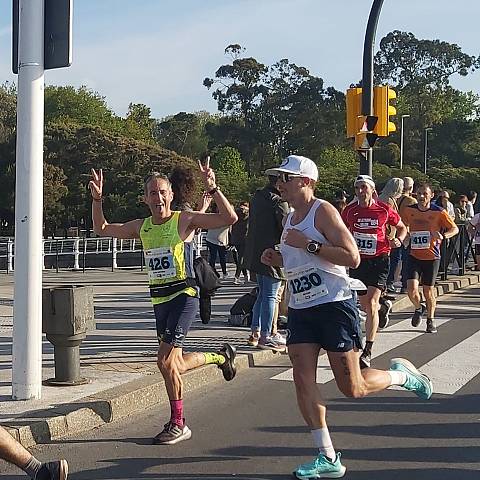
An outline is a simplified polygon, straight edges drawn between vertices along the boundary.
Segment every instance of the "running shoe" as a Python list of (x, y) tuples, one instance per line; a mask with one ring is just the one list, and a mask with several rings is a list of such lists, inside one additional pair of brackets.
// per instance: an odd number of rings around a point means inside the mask
[(393, 284), (389, 284), (388, 286), (387, 284), (386, 291), (390, 293), (395, 293), (396, 291), (395, 286)]
[(423, 316), (426, 310), (426, 305), (422, 303), (421, 304), (420, 309), (415, 310), (411, 320), (411, 325), (414, 327), (418, 327), (423, 319)]
[(68, 476), (68, 464), (65, 459), (55, 461), (43, 463), (35, 477), (35, 480), (66, 480)]
[(382, 302), (380, 306), (378, 314), (379, 316), (379, 328), (382, 329), (387, 327), (389, 323), (389, 313), (391, 312), (393, 304), (391, 300), (382, 300)]
[(429, 377), (419, 372), (413, 364), (407, 360), (402, 358), (393, 358), (390, 363), (390, 370), (406, 372), (407, 380), (402, 386), (404, 388), (415, 393), (420, 398), (424, 400), (430, 399), (433, 393), (433, 385)]
[(248, 345), (251, 346), (255, 347), (259, 344), (258, 343), (260, 335), (259, 332), (251, 332), (251, 333), (247, 341)]
[(329, 458), (322, 454), (319, 454), (317, 458), (315, 458), (313, 462), (300, 465), (292, 474), (298, 479), (305, 480), (309, 480), (325, 478), (340, 478), (344, 476), (346, 469), (340, 462), (341, 453), (337, 453), (335, 460), (332, 462)]
[(191, 438), (192, 433), (188, 426), (184, 425), (183, 427), (171, 422), (169, 422), (164, 426), (164, 430), (154, 437), (152, 444), (157, 445), (173, 445), (182, 441), (187, 440)]
[(235, 285), (239, 285), (241, 283), (240, 278), (235, 276), (233, 282)]
[(367, 352), (363, 351), (361, 355), (359, 360), (360, 364), (360, 369), (370, 368), (371, 364), (371, 352)]
[(270, 338), (276, 342), (281, 345), (286, 345), (286, 335), (284, 335), (281, 333), (277, 331), (275, 334), (271, 335), (271, 337)]
[(219, 353), (225, 357), (225, 362), (217, 367), (221, 369), (221, 370), (226, 381), (232, 381), (236, 374), (236, 367), (235, 363), (236, 353), (236, 348), (230, 344), (226, 343), (220, 350)]
[(426, 333), (437, 333), (437, 329), (435, 323), (433, 319), (427, 319)]
[(286, 351), (286, 343), (283, 343), (277, 340), (272, 336), (269, 336), (265, 338), (260, 337), (258, 343), (257, 348), (265, 350), (271, 350), (275, 352), (282, 352)]

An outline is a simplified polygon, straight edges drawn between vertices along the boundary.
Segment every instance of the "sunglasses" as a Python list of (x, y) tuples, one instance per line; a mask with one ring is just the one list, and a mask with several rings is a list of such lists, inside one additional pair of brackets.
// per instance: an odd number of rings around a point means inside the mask
[(295, 174), (293, 174), (282, 172), (280, 174), (279, 172), (278, 180), (282, 182), (283, 183), (287, 183), (291, 181), (292, 179), (297, 178), (301, 178), (301, 175)]

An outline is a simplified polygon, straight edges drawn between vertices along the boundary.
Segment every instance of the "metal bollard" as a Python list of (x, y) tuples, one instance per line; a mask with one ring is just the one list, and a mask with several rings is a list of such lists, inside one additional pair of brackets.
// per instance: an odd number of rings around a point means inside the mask
[(47, 379), (45, 383), (52, 386), (70, 386), (88, 383), (87, 379), (80, 377), (80, 344), (85, 339), (87, 332), (95, 330), (94, 308), (93, 301), (93, 286), (70, 286), (44, 288), (42, 293), (43, 307), (43, 315), (42, 330), (46, 337), (54, 347), (55, 378)]

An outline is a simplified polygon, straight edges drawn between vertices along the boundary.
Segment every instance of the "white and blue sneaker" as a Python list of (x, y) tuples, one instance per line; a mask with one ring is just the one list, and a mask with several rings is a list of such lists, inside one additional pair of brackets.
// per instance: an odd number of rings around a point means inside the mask
[(326, 478), (339, 478), (343, 477), (347, 469), (342, 465), (340, 460), (341, 454), (337, 453), (335, 460), (332, 462), (329, 458), (322, 454), (319, 454), (318, 457), (313, 460), (313, 462), (300, 465), (293, 473), (296, 478), (302, 480), (310, 480)]
[(390, 363), (390, 370), (404, 372), (407, 376), (407, 381), (401, 386), (404, 388), (415, 393), (420, 398), (424, 400), (430, 399), (433, 393), (433, 385), (429, 377), (421, 373), (412, 363), (405, 359), (401, 358), (393, 358)]

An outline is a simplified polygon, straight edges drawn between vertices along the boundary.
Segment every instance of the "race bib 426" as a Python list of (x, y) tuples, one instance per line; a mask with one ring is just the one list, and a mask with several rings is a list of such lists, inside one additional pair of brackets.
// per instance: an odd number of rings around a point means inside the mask
[(166, 279), (176, 277), (177, 273), (172, 252), (170, 247), (162, 247), (145, 251), (145, 258), (148, 269), (149, 277), (151, 279)]

